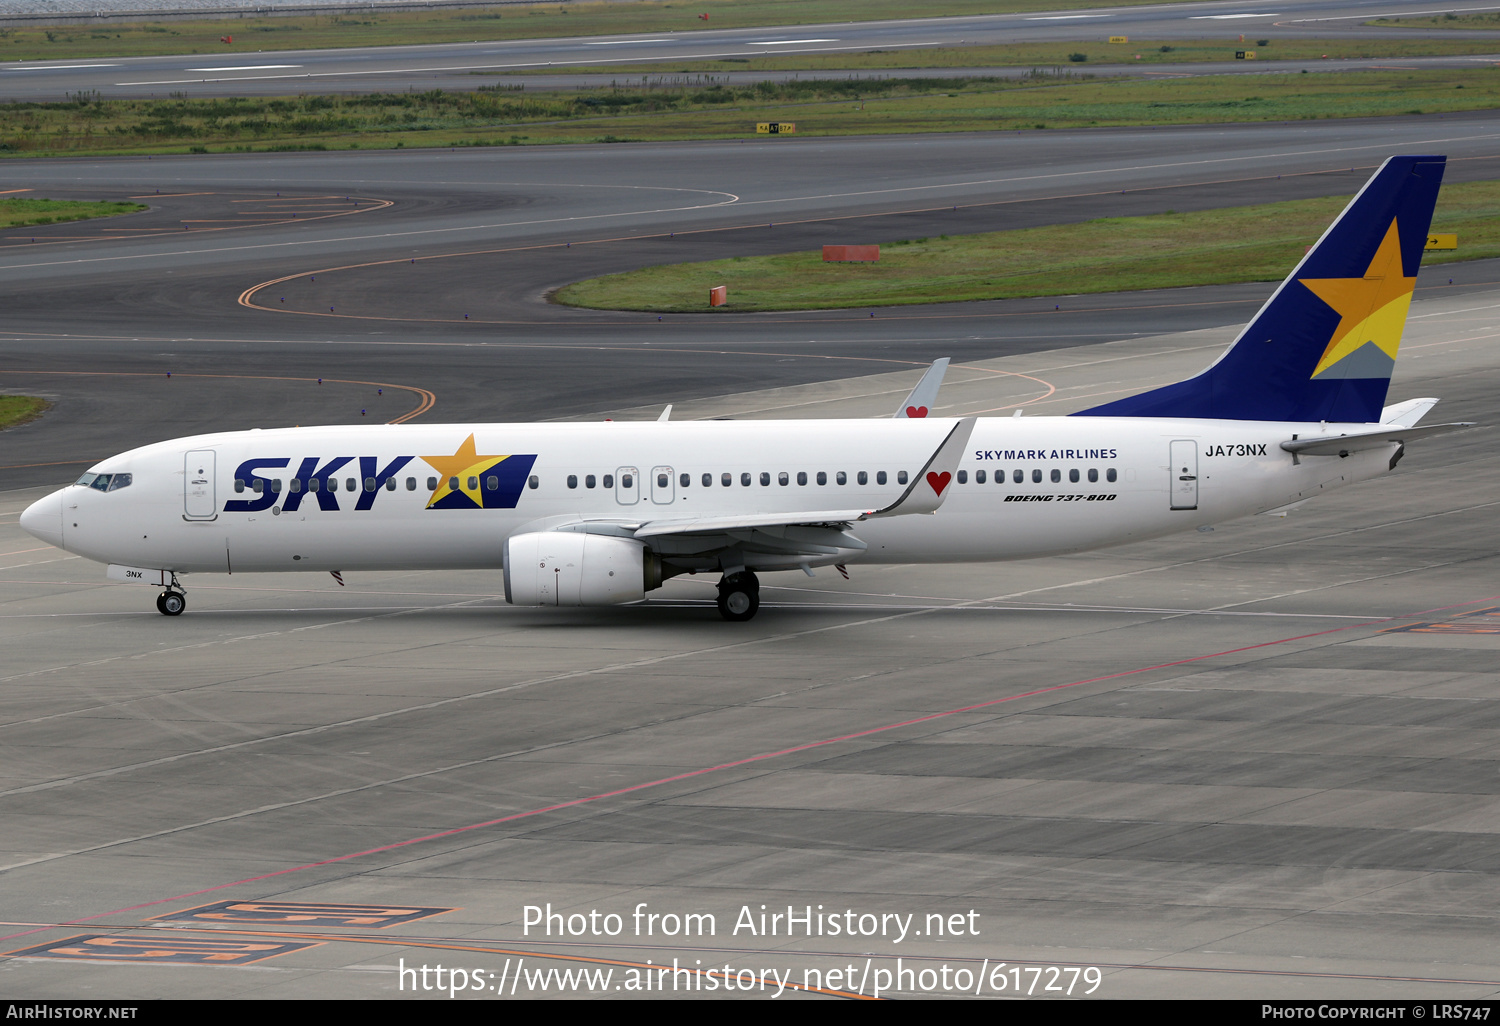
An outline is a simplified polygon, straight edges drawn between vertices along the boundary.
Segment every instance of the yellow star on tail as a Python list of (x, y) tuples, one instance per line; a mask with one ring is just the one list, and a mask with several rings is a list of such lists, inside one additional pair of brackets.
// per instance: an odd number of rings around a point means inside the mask
[(1398, 224), (1394, 219), (1363, 276), (1358, 278), (1298, 279), (1304, 285), (1342, 317), (1312, 375), (1316, 377), (1368, 343), (1372, 343), (1394, 361), (1397, 355), (1416, 278), (1403, 276)]

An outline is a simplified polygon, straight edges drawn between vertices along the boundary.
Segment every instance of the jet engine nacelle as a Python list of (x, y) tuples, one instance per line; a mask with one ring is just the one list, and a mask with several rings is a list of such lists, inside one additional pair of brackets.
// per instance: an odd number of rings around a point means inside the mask
[[(596, 606), (623, 603), (642, 599), (648, 585), (647, 574), (658, 562), (642, 542), (624, 538), (565, 531), (524, 533), (509, 538), (503, 558), (506, 601), (518, 605)], [(650, 586), (660, 585), (659, 577)]]

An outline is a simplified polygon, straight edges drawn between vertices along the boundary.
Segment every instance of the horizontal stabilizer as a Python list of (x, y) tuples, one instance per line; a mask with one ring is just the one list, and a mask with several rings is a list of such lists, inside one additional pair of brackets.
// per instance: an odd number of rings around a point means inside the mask
[(1468, 429), (1478, 425), (1472, 423), (1451, 423), (1424, 427), (1408, 427), (1396, 424), (1370, 431), (1362, 431), (1334, 436), (1319, 436), (1286, 441), (1281, 443), (1280, 448), (1296, 455), (1329, 455), (1344, 456), (1352, 453), (1396, 443), (1402, 443), (1412, 439)]
[(1388, 425), (1393, 424), (1410, 427), (1416, 424), (1440, 401), (1436, 398), (1424, 397), (1385, 407), (1382, 411), (1379, 423)]

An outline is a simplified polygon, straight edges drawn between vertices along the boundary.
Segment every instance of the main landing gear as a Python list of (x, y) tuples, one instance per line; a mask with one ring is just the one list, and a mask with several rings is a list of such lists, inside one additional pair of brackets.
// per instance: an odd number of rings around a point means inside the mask
[(168, 616), (178, 616), (185, 610), (186, 606), (185, 596), (174, 574), (172, 582), (167, 589), (159, 595), (156, 601), (156, 606), (159, 612)]
[(734, 622), (748, 621), (756, 615), (759, 607), (759, 583), (755, 573), (748, 571), (742, 571), (725, 575), (718, 584), (717, 606), (722, 617), (726, 620)]

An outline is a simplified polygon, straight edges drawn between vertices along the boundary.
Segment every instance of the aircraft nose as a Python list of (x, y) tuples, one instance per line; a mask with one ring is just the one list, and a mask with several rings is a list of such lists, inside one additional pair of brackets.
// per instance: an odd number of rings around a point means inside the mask
[(63, 539), (62, 491), (57, 491), (31, 504), (20, 516), (19, 525), (31, 535), (51, 545), (62, 547)]

